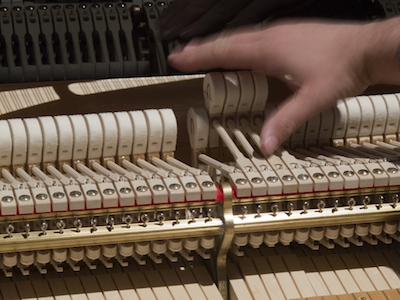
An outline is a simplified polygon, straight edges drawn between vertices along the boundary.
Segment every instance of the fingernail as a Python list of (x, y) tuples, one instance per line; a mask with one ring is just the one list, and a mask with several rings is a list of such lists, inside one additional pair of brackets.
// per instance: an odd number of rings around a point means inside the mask
[(279, 145), (278, 146), (278, 141), (276, 137), (272, 136), (270, 136), (266, 138), (262, 144), (262, 151), (265, 153), (263, 154), (269, 155), (273, 154)]

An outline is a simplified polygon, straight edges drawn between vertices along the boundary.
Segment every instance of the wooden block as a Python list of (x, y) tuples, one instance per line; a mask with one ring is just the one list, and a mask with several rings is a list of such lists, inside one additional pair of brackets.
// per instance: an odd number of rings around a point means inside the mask
[(342, 260), (341, 259), (339, 255), (335, 254), (330, 254), (332, 255), (327, 255), (326, 258), (334, 271), (341, 282), (347, 293), (351, 294), (352, 293), (360, 292), (361, 291), (357, 284)]
[(93, 275), (87, 275), (83, 276), (79, 276), (79, 278), (89, 300), (106, 300), (97, 281), (95, 276)]
[(314, 296), (316, 297), (308, 297), (305, 299), (310, 300), (323, 300), (323, 298), (319, 296)]
[(354, 294), (347, 294), (343, 295), (339, 295), (337, 296), (338, 298), (338, 300), (358, 300), (360, 299), (356, 299), (353, 295)]
[(304, 256), (299, 259), (299, 260), (305, 273), (315, 292), (317, 296), (326, 296), (330, 295), (330, 293), (326, 285), (321, 276), (314, 265), (310, 257), (306, 257)]
[(145, 276), (143, 272), (135, 271), (137, 272), (129, 272), (128, 274), (133, 285), (140, 299), (156, 300), (156, 298), (148, 282), (147, 281)]
[(301, 265), (297, 258), (294, 254), (290, 254), (288, 255), (283, 255), (282, 257), (285, 263), (287, 268), (291, 275), (302, 297), (310, 298), (311, 297), (315, 297), (317, 296), (305, 273), (305, 271), (303, 270)]
[(372, 292), (368, 292), (369, 297), (370, 295), (371, 300), (387, 300), (387, 298), (383, 292), (381, 291), (374, 291)]
[(63, 279), (61, 278), (51, 278), (47, 280), (55, 300), (70, 300), (71, 298), (71, 296), (70, 296), (67, 288)]
[(268, 293), (271, 299), (272, 300), (284, 300), (286, 299), (272, 270), (265, 257), (258, 257), (257, 258), (253, 258), (253, 262)]
[(291, 299), (299, 298), (301, 297), (299, 292), (296, 287), (296, 286), (281, 257), (279, 256), (270, 256), (268, 257), (267, 258), (269, 263), (281, 287), (284, 294), (285, 294), (286, 298)]
[(202, 290), (199, 284), (190, 269), (180, 268), (175, 270), (180, 280), (183, 284), (185, 288), (192, 300), (207, 300), (207, 299)]
[(375, 289), (375, 288), (370, 280), (364, 271), (361, 267), (354, 255), (350, 253), (345, 253), (347, 254), (342, 254), (341, 257), (346, 266), (349, 270), (357, 284), (362, 292), (367, 292), (376, 290)]
[(223, 300), (223, 299), (217, 287), (209, 274), (207, 270), (204, 266), (197, 266), (192, 268), (193, 275), (194, 275), (198, 282), (204, 293), (208, 299)]
[(129, 279), (128, 274), (124, 273), (111, 273), (112, 277), (117, 289), (119, 290), (120, 295), (123, 300), (139, 300), (139, 298), (132, 284)]
[(120, 295), (111, 275), (112, 274), (99, 274), (101, 275), (96, 275), (96, 278), (101, 289), (106, 300), (122, 300), (122, 299)]
[(147, 280), (152, 288), (154, 294), (158, 299), (173, 300), (173, 299), (159, 272), (158, 270), (154, 270), (150, 271), (145, 271), (144, 273), (147, 279)]
[(15, 299), (23, 299), (36, 300), (37, 298), (34, 290), (32, 285), (30, 281), (25, 280), (23, 281), (17, 281), (15, 282), (15, 286), (18, 292), (19, 296), (19, 297)]
[(237, 267), (234, 263), (230, 262), (228, 262), (227, 267), (227, 271), (229, 283), (229, 288), (231, 299), (244, 300), (252, 300), (253, 298), (246, 284), (244, 279), (240, 273)]
[(64, 281), (72, 300), (87, 300), (88, 298), (80, 281), (78, 277), (68, 277), (64, 278)]
[(400, 272), (400, 258), (397, 253), (392, 250), (387, 250), (380, 252), (381, 251), (370, 252), (371, 257), (385, 278), (392, 289), (396, 289), (400, 288), (400, 278), (399, 280)]
[(238, 261), (238, 265), (240, 270), (249, 289), (249, 290), (255, 299), (270, 299), (266, 290), (265, 289), (260, 277), (255, 267), (254, 266), (251, 258), (239, 258)]
[(329, 295), (331, 296), (325, 296), (321, 297), (324, 299), (322, 300), (338, 300), (338, 297), (333, 295)]
[(190, 299), (190, 297), (186, 291), (185, 287), (184, 286), (180, 280), (174, 269), (165, 269), (159, 271), (172, 296), (175, 300), (181, 300)]
[[(9, 283), (0, 283), (0, 290), (3, 300), (11, 300), (20, 299), (16, 288), (15, 284), (11, 282), (7, 282)], [(36, 299), (35, 295), (32, 295), (35, 297), (32, 299)]]
[(354, 293), (353, 296), (354, 296), (356, 300), (359, 300), (361, 298), (364, 300), (372, 300), (370, 296), (369, 297), (368, 293), (364, 292), (360, 292), (358, 293)]
[(313, 255), (312, 260), (317, 269), (324, 281), (327, 287), (332, 295), (339, 295), (346, 294), (346, 292), (337, 276), (333, 270), (332, 269), (327, 260), (324, 256), (314, 256)]
[(31, 282), (36, 294), (38, 300), (52, 300), (54, 299), (53, 294), (51, 290), (47, 280), (42, 279), (40, 280), (32, 280)]
[(391, 289), (390, 288), (388, 284), (375, 264), (368, 253), (359, 253), (355, 256), (357, 259), (373, 284), (378, 291)]
[(400, 294), (398, 290), (394, 289), (390, 290), (383, 291), (383, 292), (388, 300), (400, 300)]

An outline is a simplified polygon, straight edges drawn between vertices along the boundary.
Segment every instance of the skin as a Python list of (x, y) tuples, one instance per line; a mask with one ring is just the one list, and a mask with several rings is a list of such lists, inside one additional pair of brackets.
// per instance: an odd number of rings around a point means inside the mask
[(324, 110), (335, 105), (338, 99), (361, 94), (369, 85), (380, 84), (400, 84), (400, 71), (398, 53), (400, 41), (400, 17), (387, 20), (364, 23), (345, 23), (313, 22), (306, 20), (282, 21), (260, 28), (248, 28), (227, 32), (200, 40), (193, 40), (183, 48), (179, 47), (169, 56), (168, 61), (171, 66), (185, 72), (191, 72), (216, 68), (262, 70), (266, 75), (276, 77), (284, 81), (294, 92), (264, 124), (260, 135), (262, 147), (265, 154), (269, 155), (301, 125), (310, 118)]

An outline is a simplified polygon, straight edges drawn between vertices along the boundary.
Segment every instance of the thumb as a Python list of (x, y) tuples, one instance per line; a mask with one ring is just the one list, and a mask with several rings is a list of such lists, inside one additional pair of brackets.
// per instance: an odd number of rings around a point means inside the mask
[(286, 100), (268, 120), (265, 120), (260, 136), (261, 140), (262, 151), (267, 155), (271, 155), (294, 131), (312, 117), (335, 104), (337, 99), (335, 97), (337, 93), (329, 92), (329, 88), (325, 89), (314, 84), (312, 85), (312, 89), (307, 87), (303, 84), (298, 91)]

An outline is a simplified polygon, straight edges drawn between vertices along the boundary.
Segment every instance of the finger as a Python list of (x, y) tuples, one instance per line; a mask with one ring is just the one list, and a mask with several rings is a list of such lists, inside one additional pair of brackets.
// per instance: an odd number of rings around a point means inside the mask
[(214, 6), (196, 21), (183, 30), (180, 35), (180, 39), (188, 41), (194, 37), (204, 36), (218, 31), (224, 27), (234, 16), (251, 2), (253, 0), (222, 0), (214, 5)]
[(309, 85), (304, 85), (292, 96), (283, 103), (278, 109), (264, 124), (260, 136), (262, 149), (265, 154), (270, 155), (299, 127), (312, 117), (324, 110), (332, 106), (336, 103), (338, 93), (324, 83), (313, 82)]
[(182, 7), (179, 11), (175, 13), (174, 11), (167, 13), (168, 9), (164, 11), (167, 15), (166, 18), (170, 21), (162, 23), (161, 24), (163, 27), (160, 33), (162, 38), (166, 40), (176, 39), (180, 34), (183, 29), (192, 23), (196, 21), (205, 13), (212, 8), (215, 3), (220, 0), (194, 0), (188, 2), (186, 6)]
[(261, 69), (260, 65), (262, 64), (267, 51), (260, 52), (258, 44), (261, 38), (260, 33), (254, 30), (243, 30), (239, 33), (227, 34), (208, 38), (199, 43), (190, 42), (181, 52), (177, 53), (173, 52), (168, 58), (168, 63), (174, 68), (186, 72), (192, 72), (200, 70), (206, 70), (218, 68), (233, 69)]

